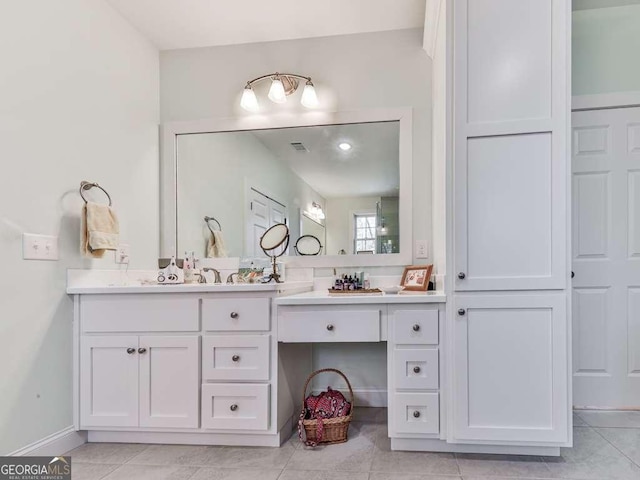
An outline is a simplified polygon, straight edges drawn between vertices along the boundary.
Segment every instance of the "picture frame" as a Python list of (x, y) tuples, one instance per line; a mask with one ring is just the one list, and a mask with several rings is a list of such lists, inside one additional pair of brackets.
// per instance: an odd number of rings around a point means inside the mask
[(413, 291), (427, 291), (433, 268), (433, 264), (429, 265), (413, 265), (405, 267), (401, 281), (401, 285), (404, 290)]

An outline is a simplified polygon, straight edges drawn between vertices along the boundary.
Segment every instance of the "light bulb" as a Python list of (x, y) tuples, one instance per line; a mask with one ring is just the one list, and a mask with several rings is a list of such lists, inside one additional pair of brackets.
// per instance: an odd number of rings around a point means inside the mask
[(259, 110), (259, 105), (255, 93), (251, 87), (247, 86), (244, 90), (242, 96), (240, 104), (242, 108), (246, 110), (251, 112), (255, 112)]
[(308, 108), (316, 108), (319, 103), (313, 83), (311, 81), (307, 81), (304, 88), (301, 99), (301, 104)]
[(270, 89), (269, 88), (268, 98), (275, 103), (286, 103), (286, 96), (283, 84), (279, 77), (276, 77), (272, 82)]
[(344, 142), (342, 144), (341, 142), (338, 146), (341, 150), (346, 151), (350, 150), (352, 148), (351, 144)]

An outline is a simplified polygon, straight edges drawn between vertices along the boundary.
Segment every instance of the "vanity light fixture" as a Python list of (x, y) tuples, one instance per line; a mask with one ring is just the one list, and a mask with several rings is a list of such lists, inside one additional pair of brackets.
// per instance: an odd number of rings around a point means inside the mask
[(314, 201), (313, 203), (312, 201), (311, 215), (317, 219), (318, 220), (322, 220), (326, 218), (325, 214), (322, 208), (322, 206)]
[(352, 147), (351, 144), (344, 142), (343, 142), (338, 145), (338, 146), (341, 150), (345, 151), (349, 151)]
[(270, 79), (271, 83), (268, 95), (268, 98), (275, 103), (285, 103), (288, 96), (294, 93), (297, 89), (299, 85), (299, 80), (304, 80), (305, 84), (301, 98), (301, 104), (307, 108), (316, 108), (319, 104), (314, 85), (310, 77), (290, 73), (282, 74), (277, 72), (255, 78), (247, 82), (243, 92), (240, 104), (243, 109), (251, 112), (255, 112), (259, 110), (259, 104), (253, 86), (254, 84), (263, 80)]

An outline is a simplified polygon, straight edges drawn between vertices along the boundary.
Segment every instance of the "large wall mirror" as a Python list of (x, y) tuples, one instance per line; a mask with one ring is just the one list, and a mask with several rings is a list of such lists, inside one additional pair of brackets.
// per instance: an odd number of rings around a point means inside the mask
[[(303, 266), (410, 264), (411, 252), (411, 180), (410, 117), (406, 111), (378, 112), (374, 115), (358, 114), (333, 114), (297, 123), (290, 119), (254, 119), (251, 126), (239, 120), (177, 123), (164, 125), (162, 197), (162, 255), (195, 251), (196, 258), (205, 259), (220, 256), (251, 258), (265, 256), (258, 243), (263, 233), (275, 223), (286, 223), (290, 231), (291, 244), (286, 254), (288, 263)], [(298, 238), (310, 235), (317, 237), (322, 247), (317, 256), (301, 256), (294, 246)]]

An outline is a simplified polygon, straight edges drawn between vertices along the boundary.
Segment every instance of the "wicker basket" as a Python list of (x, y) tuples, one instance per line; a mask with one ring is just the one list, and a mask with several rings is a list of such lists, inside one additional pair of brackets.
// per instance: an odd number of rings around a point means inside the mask
[[(349, 390), (349, 400), (351, 407), (348, 415), (340, 417), (330, 418), (322, 420), (324, 429), (323, 437), (320, 443), (325, 444), (333, 444), (342, 443), (347, 441), (348, 431), (349, 425), (351, 421), (354, 409), (354, 397), (352, 388), (350, 383), (346, 376), (339, 370), (331, 368), (326, 368), (314, 372), (308, 377), (304, 387), (302, 406), (302, 411), (305, 412), (305, 403), (307, 388), (313, 377), (321, 373), (328, 372), (334, 372), (341, 376), (345, 381)], [(304, 419), (302, 423), (304, 427), (307, 441), (317, 443), (317, 431), (318, 419)]]

